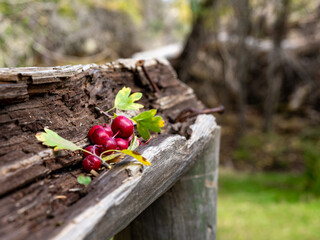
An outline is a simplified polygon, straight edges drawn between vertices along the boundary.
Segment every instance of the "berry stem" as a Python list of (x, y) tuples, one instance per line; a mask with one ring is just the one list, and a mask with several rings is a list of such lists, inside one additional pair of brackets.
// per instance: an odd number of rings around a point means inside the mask
[(101, 158), (99, 159), (102, 159), (104, 161), (102, 156), (107, 153), (112, 152), (116, 152), (119, 150), (111, 149), (109, 150), (107, 150), (101, 153), (100, 156)]
[(106, 162), (99, 157), (100, 161), (101, 159), (101, 164), (109, 169), (113, 168), (111, 166), (111, 165)]
[(80, 148), (80, 150), (89, 154), (90, 155), (95, 155), (93, 153), (84, 149)]
[(114, 138), (120, 133), (120, 129), (118, 132), (117, 130), (117, 133), (113, 135), (113, 139)]

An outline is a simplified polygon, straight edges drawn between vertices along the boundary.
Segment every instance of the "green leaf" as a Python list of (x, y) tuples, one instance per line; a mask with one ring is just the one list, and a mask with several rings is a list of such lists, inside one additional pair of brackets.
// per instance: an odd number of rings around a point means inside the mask
[(130, 95), (131, 91), (131, 89), (126, 87), (123, 87), (117, 94), (115, 100), (114, 107), (120, 110), (137, 110), (144, 107), (143, 106), (143, 105), (135, 103), (133, 102), (140, 100), (142, 96), (142, 93), (137, 92)]
[(123, 150), (119, 151), (122, 153), (130, 156), (133, 157), (143, 164), (146, 165), (152, 166), (151, 165), (151, 163), (139, 153), (135, 151), (132, 151), (128, 149)]
[(91, 183), (91, 178), (89, 176), (79, 175), (77, 178), (78, 183), (82, 184), (86, 186)]
[(128, 148), (128, 149), (134, 151), (138, 146), (139, 148), (139, 143), (138, 138), (134, 135), (132, 139)]
[(55, 147), (54, 150), (54, 151), (66, 149), (66, 150), (70, 150), (74, 151), (78, 150), (82, 150), (80, 147), (70, 141), (67, 140), (63, 138), (53, 131), (47, 128), (44, 128), (45, 132), (40, 132), (35, 135), (38, 140), (42, 142), (43, 142), (43, 144), (48, 146), (51, 147)]
[(157, 110), (153, 109), (152, 110), (146, 111), (141, 113), (133, 118), (131, 119), (136, 122), (137, 126), (137, 129), (142, 138), (145, 138), (143, 139), (148, 140), (150, 137), (150, 130), (154, 132), (161, 132), (161, 127), (165, 126), (164, 125), (164, 122), (161, 116), (155, 116)]

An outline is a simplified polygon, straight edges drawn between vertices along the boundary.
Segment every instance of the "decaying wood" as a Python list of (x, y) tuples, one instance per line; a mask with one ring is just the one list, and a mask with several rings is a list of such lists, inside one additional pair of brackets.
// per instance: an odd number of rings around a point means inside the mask
[[(0, 73), (0, 79), (6, 79), (6, 81), (16, 81), (16, 85), (23, 83), (27, 86), (28, 96), (16, 104), (16, 99), (11, 99), (13, 104), (7, 104), (0, 111), (1, 134), (0, 149), (0, 194), (4, 194), (39, 177), (80, 161), (80, 155), (73, 156), (66, 152), (59, 154), (58, 158), (53, 158), (53, 151), (42, 147), (35, 139), (34, 134), (46, 127), (52, 128), (64, 137), (83, 146), (87, 145), (86, 131), (95, 124), (103, 122), (107, 120), (93, 109), (97, 106), (104, 110), (111, 108), (115, 94), (124, 85), (131, 87), (135, 92), (141, 89), (135, 85), (135, 81), (139, 82), (134, 73), (135, 65), (127, 61), (123, 61), (103, 66), (89, 65), (46, 69), (28, 68), (21, 68), (20, 72), (16, 69), (2, 69)], [(153, 74), (160, 87), (168, 89), (158, 98), (151, 95), (147, 82), (139, 83), (146, 86), (145, 91), (146, 97), (155, 102), (152, 107), (162, 110), (163, 102), (174, 98), (176, 104), (166, 109), (166, 112), (176, 105), (182, 107), (182, 101), (194, 102), (195, 98), (190, 89), (183, 85), (179, 85), (172, 70), (165, 65), (154, 62)], [(180, 96), (178, 102), (175, 98), (181, 92), (187, 92), (189, 99)], [(34, 83), (34, 75), (36, 79), (41, 76), (43, 84)], [(177, 108), (170, 113), (174, 117), (178, 110)], [(52, 83), (53, 74), (57, 78), (56, 82)], [(7, 92), (2, 97), (9, 101)], [(146, 108), (150, 104), (146, 98), (145, 102)], [(20, 76), (23, 80), (17, 80)], [(72, 75), (72, 70), (74, 76), (65, 78)], [(12, 78), (8, 77), (11, 73)]]
[[(195, 119), (190, 119), (183, 123), (170, 124), (184, 108), (190, 107), (202, 109), (202, 105), (195, 97), (192, 90), (178, 80), (170, 65), (165, 60), (148, 60), (144, 65), (150, 76), (159, 89), (159, 93), (155, 92), (141, 69), (137, 69), (135, 60), (121, 60), (109, 64), (101, 65), (72, 66), (49, 68), (0, 69), (0, 89), (7, 89), (4, 85), (11, 84), (12, 89), (20, 89), (23, 95), (14, 90), (12, 95), (6, 90), (0, 90), (1, 107), (0, 112), (0, 220), (0, 235), (6, 239), (107, 239), (124, 227), (149, 205), (161, 195), (189, 169), (206, 146), (211, 136), (218, 128), (212, 116), (199, 115), (192, 129), (188, 127)], [(67, 139), (83, 146), (89, 144), (86, 135), (91, 126), (111, 121), (96, 109), (108, 110), (112, 107), (115, 94), (124, 86), (132, 88), (133, 92), (140, 91), (145, 95), (141, 102), (146, 109), (157, 108), (159, 114), (165, 118), (166, 125), (161, 135), (155, 135), (149, 144), (138, 149), (152, 164), (152, 167), (142, 167), (131, 159), (127, 158), (110, 170), (103, 169), (88, 188), (77, 183), (76, 177), (83, 172), (80, 165), (82, 157), (79, 153), (71, 153), (67, 151), (54, 152), (39, 143), (35, 138), (35, 133), (48, 127)]]

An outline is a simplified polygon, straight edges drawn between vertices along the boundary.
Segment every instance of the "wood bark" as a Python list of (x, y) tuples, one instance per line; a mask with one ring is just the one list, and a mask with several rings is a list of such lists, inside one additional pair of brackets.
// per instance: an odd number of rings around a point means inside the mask
[(216, 239), (216, 214), (217, 192), (218, 168), (220, 129), (216, 128), (214, 133), (211, 137), (204, 150), (191, 170), (186, 173), (174, 186), (137, 217), (130, 225), (115, 237), (115, 240), (128, 240), (132, 239), (139, 240), (148, 240), (201, 239), (211, 240)]
[[(150, 60), (145, 62), (144, 66), (149, 76), (159, 88), (160, 92), (156, 93), (139, 65), (133, 60), (119, 60), (119, 61), (99, 66), (94, 64), (48, 68), (0, 69), (0, 96), (1, 100), (0, 119), (0, 128), (1, 132), (0, 145), (0, 234), (5, 239), (108, 239), (130, 223), (134, 218), (167, 190), (197, 161), (197, 157), (202, 153), (210, 138), (218, 127), (211, 115), (199, 116), (195, 119), (190, 119), (183, 123), (170, 124), (185, 107), (203, 108), (202, 104), (197, 100), (192, 90), (178, 80), (170, 65), (165, 60)], [(142, 167), (130, 158), (126, 158), (110, 170), (102, 169), (99, 174), (87, 188), (79, 184), (76, 179), (78, 175), (83, 173), (80, 163), (82, 159), (81, 154), (64, 151), (55, 152), (39, 143), (35, 138), (35, 134), (47, 126), (63, 137), (83, 147), (89, 144), (86, 136), (89, 129), (94, 125), (110, 121), (98, 109), (106, 110), (112, 107), (115, 94), (124, 86), (130, 87), (134, 92), (139, 91), (145, 95), (141, 102), (146, 109), (157, 108), (158, 114), (164, 117), (166, 125), (161, 135), (155, 134), (149, 144), (137, 149), (152, 163), (152, 167)]]

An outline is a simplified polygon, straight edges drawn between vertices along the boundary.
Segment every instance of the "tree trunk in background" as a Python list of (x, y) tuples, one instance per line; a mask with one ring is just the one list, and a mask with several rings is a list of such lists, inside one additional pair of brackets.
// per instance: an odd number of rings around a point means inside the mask
[(281, 44), (286, 35), (287, 29), (287, 24), (289, 12), (290, 0), (283, 0), (274, 8), (277, 12), (277, 17), (274, 24), (272, 35), (273, 45), (273, 49), (269, 55), (269, 62), (267, 72), (267, 77), (268, 85), (267, 94), (264, 106), (264, 126), (263, 124), (264, 131), (271, 131), (273, 123), (273, 118), (274, 114), (279, 102), (281, 88), (283, 79), (282, 62), (282, 49)]
[(239, 123), (238, 131), (238, 135), (241, 136), (245, 130), (246, 123), (245, 119), (246, 111), (246, 84), (249, 73), (250, 61), (251, 61), (249, 49), (247, 48), (246, 39), (250, 34), (251, 30), (251, 10), (249, 0), (233, 0), (233, 6), (237, 21), (238, 22), (237, 27), (238, 43), (235, 50), (236, 60), (235, 71), (234, 76), (236, 76), (238, 81), (237, 105), (238, 115), (238, 125)]
[(179, 79), (185, 82), (188, 76), (189, 71), (191, 68), (193, 63), (197, 57), (197, 53), (200, 47), (203, 46), (207, 33), (208, 33), (206, 23), (207, 16), (213, 11), (214, 3), (215, 5), (216, 0), (206, 0), (200, 3), (200, 8), (199, 12), (196, 16), (193, 25), (192, 30), (188, 38), (182, 53), (179, 58), (176, 68), (177, 74), (178, 72)]

